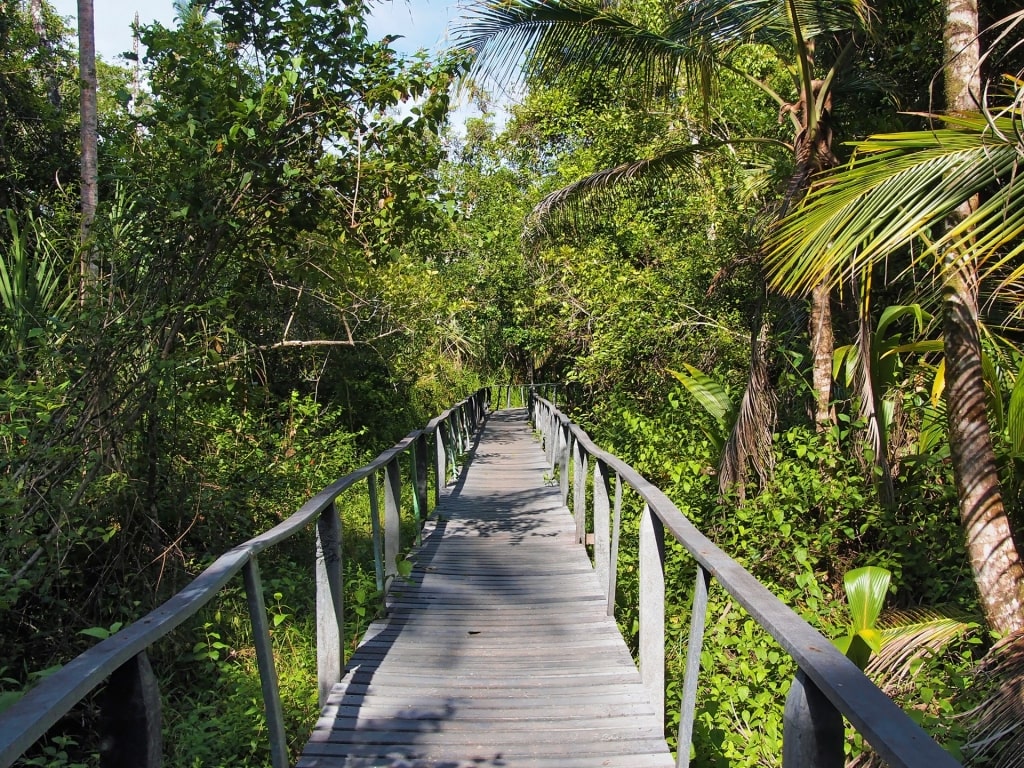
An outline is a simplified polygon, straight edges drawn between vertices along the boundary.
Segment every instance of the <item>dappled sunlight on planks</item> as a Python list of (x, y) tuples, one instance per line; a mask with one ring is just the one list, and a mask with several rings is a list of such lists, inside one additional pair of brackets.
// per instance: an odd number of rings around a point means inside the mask
[(522, 410), (491, 415), (459, 483), (445, 490), (435, 519), (426, 527), (410, 579), (395, 582), (388, 596), (388, 618), (374, 625), (354, 655), (342, 682), (336, 685), (299, 764), (300, 768), (323, 766), (358, 768), (468, 768), (475, 766), (554, 768), (666, 768), (673, 765), (657, 716), (614, 621), (606, 615), (606, 601), (585, 550), (575, 542), (576, 525), (547, 474), (549, 470), (539, 445), (533, 440)]

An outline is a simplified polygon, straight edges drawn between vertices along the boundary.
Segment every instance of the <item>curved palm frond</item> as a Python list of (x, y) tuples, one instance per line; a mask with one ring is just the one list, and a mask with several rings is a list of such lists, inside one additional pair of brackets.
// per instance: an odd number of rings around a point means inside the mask
[(669, 140), (650, 157), (625, 163), (594, 173), (549, 194), (536, 205), (527, 218), (525, 239), (530, 242), (553, 237), (567, 228), (578, 228), (585, 218), (592, 218), (595, 207), (613, 204), (627, 193), (634, 194), (638, 191), (652, 193), (665, 186), (671, 179), (674, 172), (681, 170), (693, 170), (700, 157), (728, 146), (733, 147), (745, 144), (787, 146), (780, 141), (766, 138), (757, 138), (696, 142), (685, 142), (681, 136)]
[(687, 3), (665, 31), (666, 36), (679, 41), (698, 39), (707, 40), (717, 51), (727, 51), (740, 44), (754, 42), (776, 47), (791, 44), (795, 35), (794, 14), (799, 26), (799, 33), (805, 38), (812, 38), (823, 34), (870, 29), (874, 10), (863, 0), (846, 0), (839, 2), (827, 2), (823, 0), (704, 0), (698, 3)]
[(1016, 633), (1005, 638), (992, 648), (979, 667), (978, 673), (982, 679), (991, 679), (995, 689), (980, 705), (967, 714), (969, 738), (962, 748), (972, 761), (994, 768), (1007, 768), (1020, 765), (1020, 757), (1024, 752), (1024, 730), (1019, 726), (1024, 719), (1024, 633)]
[(879, 621), (882, 642), (880, 651), (872, 657), (867, 666), (866, 671), (879, 687), (891, 695), (900, 687), (912, 679), (922, 660), (940, 653), (951, 641), (981, 627), (976, 619), (957, 611), (951, 612), (927, 608), (917, 608), (908, 610), (886, 612)]
[[(785, 293), (798, 294), (821, 282), (838, 283), (849, 270), (861, 270), (887, 257), (890, 252), (911, 242), (940, 223), (963, 202), (985, 189), (991, 193), (984, 203), (956, 227), (940, 236), (914, 256), (918, 260), (955, 247), (978, 265), (990, 263), (989, 271), (1003, 267), (1021, 252), (1020, 236), (1024, 229), (1024, 199), (1016, 179), (1023, 145), (1014, 116), (950, 115), (941, 118), (948, 126), (940, 130), (875, 135), (859, 145), (851, 164), (824, 179), (782, 223), (769, 242), (766, 263), (771, 285)], [(1020, 267), (1003, 278), (1019, 279)], [(1001, 250), (1007, 244), (1014, 244), (1009, 253)]]
[(573, 0), (505, 0), (472, 6), (456, 34), (456, 45), (476, 52), (468, 74), (473, 77), (505, 82), (520, 75), (528, 79), (552, 80), (561, 77), (588, 77), (597, 72), (614, 72), (620, 76), (639, 74), (647, 92), (656, 95), (674, 86), (681, 71), (706, 80), (713, 65), (709, 51), (684, 44), (656, 32), (639, 27), (623, 17)]

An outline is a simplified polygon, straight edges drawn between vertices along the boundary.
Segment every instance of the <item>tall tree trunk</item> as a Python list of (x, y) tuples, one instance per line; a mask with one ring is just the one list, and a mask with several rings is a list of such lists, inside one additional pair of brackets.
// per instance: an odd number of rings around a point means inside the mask
[(88, 283), (94, 279), (98, 270), (95, 263), (95, 250), (89, 242), (98, 203), (98, 175), (97, 152), (98, 141), (97, 82), (93, 0), (78, 0), (78, 12), (81, 136), (81, 215), (80, 238), (81, 245), (80, 270), (80, 300), (84, 300)]
[[(978, 316), (976, 267), (953, 250), (944, 254), (946, 274), (943, 299), (947, 405), (951, 454), (969, 557), (987, 621), (994, 630), (1003, 633), (1024, 629), (1024, 573), (1003, 503), (987, 415)], [(947, 0), (947, 16), (944, 38), (946, 66), (944, 70), (947, 111), (977, 111), (980, 85), (977, 0)], [(958, 208), (952, 222), (962, 221), (977, 205), (977, 197)]]

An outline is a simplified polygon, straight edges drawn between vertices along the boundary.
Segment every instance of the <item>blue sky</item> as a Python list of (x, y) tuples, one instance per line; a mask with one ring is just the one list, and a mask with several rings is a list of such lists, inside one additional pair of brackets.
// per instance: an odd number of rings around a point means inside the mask
[[(380, 38), (386, 35), (403, 35), (403, 39), (394, 44), (395, 49), (410, 54), (420, 48), (431, 50), (447, 48), (447, 26), (459, 17), (458, 0), (385, 0), (375, 4), (369, 24), (371, 35)], [(130, 50), (132, 44), (130, 26), (137, 11), (143, 24), (156, 20), (170, 26), (174, 18), (173, 0), (94, 0), (95, 7), (97, 50), (104, 59), (114, 62), (120, 54)], [(51, 0), (58, 13), (73, 18), (77, 16), (77, 0)]]
[[(401, 53), (411, 54), (422, 48), (432, 51), (445, 49), (449, 43), (449, 28), (458, 21), (462, 10), (471, 0), (371, 0), (373, 10), (368, 22), (371, 36), (379, 39), (387, 35), (402, 35), (401, 39), (394, 42), (393, 47)], [(158, 21), (168, 26), (173, 25), (175, 14), (172, 0), (94, 0), (97, 52), (107, 61), (116, 62), (121, 54), (130, 51), (132, 46), (131, 25), (137, 10), (142, 24)], [(451, 124), (457, 133), (462, 133), (465, 120), (471, 116), (480, 114), (468, 104), (460, 104), (451, 115)], [(73, 28), (77, 14), (77, 0), (51, 0), (58, 13), (70, 19)], [(496, 122), (502, 126), (506, 118), (503, 101), (498, 101)]]

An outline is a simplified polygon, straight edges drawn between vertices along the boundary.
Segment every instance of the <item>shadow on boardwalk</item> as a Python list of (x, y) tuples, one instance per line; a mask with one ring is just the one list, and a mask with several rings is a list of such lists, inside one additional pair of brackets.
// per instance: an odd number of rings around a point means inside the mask
[(550, 768), (643, 768), (673, 764), (631, 658), (613, 620), (605, 616), (605, 600), (583, 548), (575, 544), (575, 526), (555, 487), (546, 481), (546, 461), (520, 411), (493, 413), (472, 449), (469, 462), (458, 484), (448, 488), (416, 554), (411, 578), (394, 584), (388, 596), (388, 618), (374, 624), (351, 660), (344, 680), (336, 685), (298, 766), (327, 766), (409, 768), (468, 768), (475, 766)]

